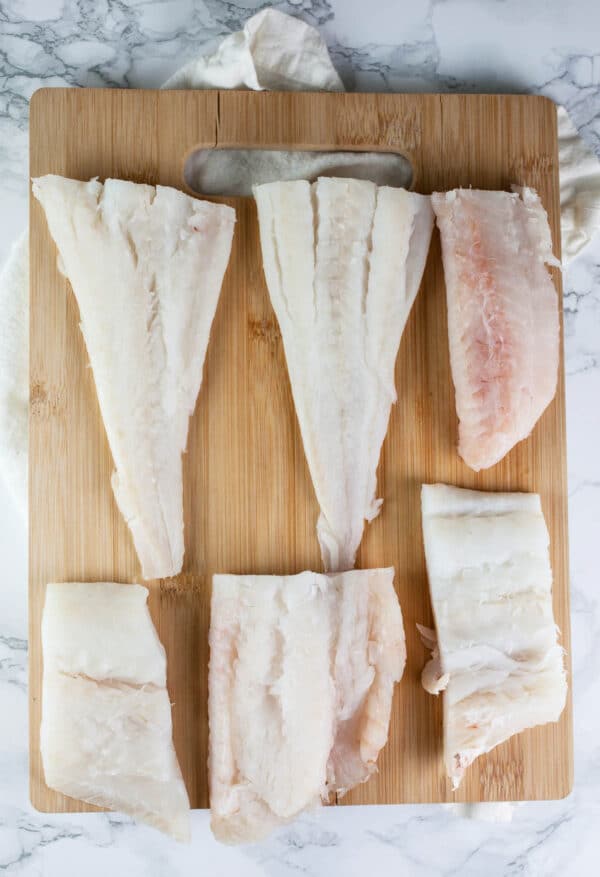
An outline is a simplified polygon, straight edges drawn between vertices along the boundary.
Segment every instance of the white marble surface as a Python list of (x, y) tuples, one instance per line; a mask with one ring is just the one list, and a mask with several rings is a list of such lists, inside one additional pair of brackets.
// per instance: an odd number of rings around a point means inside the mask
[[(206, 813), (194, 812), (192, 846), (178, 846), (153, 831), (112, 814), (57, 816), (36, 813), (28, 803), (27, 777), (26, 612), (26, 537), (24, 524), (0, 486), (0, 551), (5, 566), (0, 594), (0, 872), (55, 877), (169, 877), (197, 874), (249, 877), (257, 875), (388, 875), (416, 877), (490, 877), (526, 875), (580, 877), (598, 874), (600, 854), (600, 650), (593, 645), (600, 632), (600, 603), (594, 542), (600, 531), (600, 403), (600, 238), (571, 267), (565, 277), (566, 347), (576, 760), (574, 793), (562, 802), (524, 804), (517, 809), (510, 825), (465, 819), (449, 806), (419, 806), (328, 809), (304, 818), (259, 846), (241, 849), (222, 848), (211, 839)], [(274, 5), (322, 27), (347, 87), (368, 90), (534, 91), (565, 103), (586, 139), (600, 152), (600, 6), (597, 0), (390, 0), (291, 0)], [(0, 262), (27, 219), (27, 124), (29, 95), (41, 85), (157, 86), (176, 69), (267, 4), (255, 0), (0, 0)]]

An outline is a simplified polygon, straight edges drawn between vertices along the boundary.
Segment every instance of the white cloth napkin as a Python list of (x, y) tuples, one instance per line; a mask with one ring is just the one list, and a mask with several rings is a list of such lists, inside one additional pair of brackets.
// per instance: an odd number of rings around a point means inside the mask
[(203, 88), (267, 90), (326, 91), (344, 91), (343, 83), (332, 64), (326, 44), (317, 30), (297, 19), (273, 9), (266, 9), (247, 20), (242, 31), (231, 34), (222, 41), (214, 53), (190, 62), (172, 76), (163, 87), (169, 89), (188, 89)]
[(28, 233), (24, 232), (14, 245), (7, 261), (0, 274), (0, 470), (20, 512), (25, 518), (27, 510), (27, 464), (28, 442), (29, 374), (28, 362), (29, 340), (29, 266)]
[[(249, 19), (242, 30), (225, 38), (214, 52), (188, 64), (166, 82), (164, 88), (229, 88), (344, 91), (343, 85), (331, 62), (325, 42), (316, 29), (273, 9), (266, 9)], [(28, 395), (28, 246), (25, 234), (16, 245), (0, 277), (0, 471), (10, 486), (20, 509), (26, 513), (26, 482)], [(563, 229), (563, 261), (565, 265), (588, 242), (600, 225), (600, 162), (578, 137), (564, 109), (559, 108), (561, 205)], [(323, 173), (323, 156), (315, 156), (315, 166), (305, 160), (303, 166), (288, 162), (286, 175)]]
[(559, 106), (557, 110), (558, 120), (559, 169), (561, 216), (562, 259), (565, 267), (574, 257), (592, 238), (600, 228), (600, 161), (591, 148), (587, 146), (578, 134), (564, 107)]

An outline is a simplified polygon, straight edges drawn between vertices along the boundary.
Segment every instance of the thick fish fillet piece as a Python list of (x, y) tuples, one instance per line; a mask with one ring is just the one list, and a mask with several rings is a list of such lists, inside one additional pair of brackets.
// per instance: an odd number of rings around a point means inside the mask
[(131, 530), (145, 579), (173, 576), (181, 570), (184, 552), (181, 454), (186, 446), (189, 420), (199, 391), (209, 335), (230, 253), (235, 217), (231, 207), (196, 200), (174, 189), (115, 180), (82, 182), (51, 175), (33, 180), (33, 193), (42, 205), (59, 253), (59, 266), (70, 282), (79, 306), (81, 325), (94, 376), (99, 403), (115, 466), (112, 483), (116, 501)]
[(360, 180), (321, 178), (314, 184), (300, 181), (267, 184), (255, 187), (265, 276), (282, 336), (293, 396), (308, 464), (321, 512), (317, 529), (326, 572), (352, 569), (365, 523), (378, 515), (382, 500), (376, 499), (376, 471), (392, 404), (395, 400), (394, 368), (401, 337), (421, 280), (429, 246), (433, 219), (430, 198)]
[(549, 557), (549, 538), (538, 495), (522, 493), (484, 493), (437, 484), (422, 486), (422, 517), (426, 560), (437, 635), (433, 658), (423, 671), (423, 685), (434, 694), (444, 687), (444, 755), (446, 770), (456, 790), (467, 767), (479, 756), (526, 728), (558, 720), (565, 704), (567, 689), (562, 647), (558, 644), (552, 604), (552, 575)]
[(459, 453), (467, 465), (476, 471), (496, 464), (520, 441), (528, 436), (542, 413), (555, 395), (559, 355), (559, 318), (557, 293), (546, 265), (560, 265), (552, 253), (552, 241), (546, 213), (536, 192), (529, 188), (514, 188), (513, 192), (458, 189), (444, 194), (433, 193), (432, 200), (441, 237), (447, 299), (450, 359), (459, 423)]
[(369, 778), (387, 738), (394, 683), (401, 678), (406, 658), (401, 610), (393, 587), (393, 568), (350, 572), (329, 576), (308, 571), (295, 576), (256, 576), (214, 575), (210, 637), (209, 691), (211, 828), (218, 839), (231, 843), (258, 840), (330, 794), (341, 793)]
[(189, 802), (172, 741), (171, 705), (166, 685), (166, 657), (146, 605), (148, 591), (144, 586), (109, 583), (72, 583), (48, 584), (42, 623), (43, 671), (41, 751), (46, 782), (52, 788), (71, 797), (106, 808), (123, 811), (182, 840), (189, 839)]

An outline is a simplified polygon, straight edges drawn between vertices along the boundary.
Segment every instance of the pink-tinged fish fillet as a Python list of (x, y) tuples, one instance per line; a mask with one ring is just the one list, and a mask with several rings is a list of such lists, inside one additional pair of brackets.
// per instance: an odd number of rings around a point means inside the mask
[(209, 695), (209, 763), (212, 830), (218, 839), (232, 844), (258, 840), (308, 807), (317, 806), (322, 798), (341, 794), (367, 779), (376, 769), (377, 756), (387, 740), (394, 685), (401, 678), (406, 658), (402, 616), (393, 585), (393, 569), (358, 570), (331, 576), (308, 572), (293, 576), (254, 576), (218, 575), (213, 578), (210, 638)]
[(495, 465), (520, 441), (528, 436), (542, 413), (555, 395), (559, 353), (559, 326), (558, 297), (546, 265), (560, 265), (552, 253), (552, 241), (546, 213), (536, 192), (531, 189), (514, 187), (513, 192), (458, 189), (444, 194), (433, 193), (432, 202), (441, 236), (447, 298), (450, 357), (459, 423), (459, 453), (467, 465), (476, 471)]

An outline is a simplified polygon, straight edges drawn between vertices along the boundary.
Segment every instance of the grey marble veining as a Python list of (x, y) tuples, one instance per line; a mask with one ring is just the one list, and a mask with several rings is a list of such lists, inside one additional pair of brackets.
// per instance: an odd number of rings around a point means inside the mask
[[(52, 877), (172, 877), (199, 873), (215, 877), (287, 877), (295, 874), (360, 877), (372, 872), (385, 877), (518, 877), (585, 877), (598, 874), (600, 803), (600, 603), (595, 545), (600, 529), (600, 279), (600, 240), (598, 236), (566, 272), (564, 305), (567, 388), (572, 606), (572, 651), (575, 710), (576, 785), (574, 793), (564, 801), (519, 805), (510, 824), (468, 819), (450, 805), (328, 809), (306, 816), (260, 845), (239, 850), (219, 846), (209, 834), (207, 813), (194, 812), (191, 847), (178, 846), (151, 830), (114, 814), (56, 816), (36, 813), (28, 804), (27, 767), (26, 534), (7, 494), (0, 488), (0, 547), (4, 561), (4, 578), (0, 595), (0, 873)], [(346, 87), (362, 90), (514, 91), (542, 93), (565, 104), (584, 137), (600, 152), (600, 7), (597, 0), (435, 0), (407, 3), (379, 0), (292, 0), (274, 5), (322, 28)], [(220, 37), (240, 27), (249, 15), (269, 4), (255, 0), (141, 0), (0, 0), (0, 262), (27, 219), (27, 99), (41, 85), (156, 87), (185, 62), (215, 45)]]

